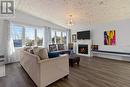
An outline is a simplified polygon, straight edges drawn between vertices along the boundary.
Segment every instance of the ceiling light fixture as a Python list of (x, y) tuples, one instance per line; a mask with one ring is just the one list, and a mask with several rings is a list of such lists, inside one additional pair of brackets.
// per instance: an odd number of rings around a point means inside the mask
[(72, 15), (69, 15), (69, 18), (68, 25), (71, 26), (73, 25), (73, 22), (72, 17), (73, 19)]

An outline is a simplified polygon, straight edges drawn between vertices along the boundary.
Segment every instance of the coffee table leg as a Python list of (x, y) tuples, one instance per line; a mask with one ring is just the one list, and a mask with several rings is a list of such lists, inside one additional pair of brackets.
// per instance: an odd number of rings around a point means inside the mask
[(73, 63), (71, 63), (72, 68), (73, 67)]
[(77, 61), (77, 65), (79, 66), (79, 61)]

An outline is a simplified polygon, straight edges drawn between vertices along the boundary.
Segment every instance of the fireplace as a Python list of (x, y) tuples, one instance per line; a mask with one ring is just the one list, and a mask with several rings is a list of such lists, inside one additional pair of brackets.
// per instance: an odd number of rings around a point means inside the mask
[(78, 53), (84, 54), (88, 54), (88, 45), (83, 45), (79, 44), (78, 47)]

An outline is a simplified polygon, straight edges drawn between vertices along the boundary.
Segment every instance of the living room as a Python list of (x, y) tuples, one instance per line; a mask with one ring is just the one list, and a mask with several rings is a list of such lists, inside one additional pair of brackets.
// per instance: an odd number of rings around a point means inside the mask
[(81, 87), (79, 86), (86, 87), (130, 87), (130, 74), (129, 76), (130, 68), (130, 44), (129, 40), (130, 16), (130, 12), (129, 7), (130, 1), (128, 0), (123, 1), (119, 0), (92, 0), (31, 0), (0, 0), (1, 7), (0, 12), (0, 74), (0, 87)]

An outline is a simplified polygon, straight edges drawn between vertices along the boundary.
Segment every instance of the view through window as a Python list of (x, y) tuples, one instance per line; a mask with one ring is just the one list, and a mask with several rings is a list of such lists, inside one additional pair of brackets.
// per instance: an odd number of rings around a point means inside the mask
[(12, 24), (11, 25), (11, 29), (10, 33), (11, 31), (11, 36), (13, 40), (14, 46), (15, 47), (21, 47), (25, 45), (26, 46), (35, 46), (33, 45), (38, 46), (43, 46), (44, 44), (43, 45), (44, 41), (44, 28), (29, 27), (23, 26)]
[(13, 25), (11, 27), (11, 37), (12, 35), (11, 39), (13, 40), (14, 46), (15, 47), (22, 47), (22, 42), (23, 28), (21, 26), (17, 26)]
[[(14, 47), (30, 46), (44, 46), (45, 36), (44, 37), (45, 33), (44, 35), (45, 30), (44, 28), (40, 28), (34, 27), (24, 26), (12, 24), (11, 27), (11, 35), (14, 45)], [(51, 30), (51, 42), (54, 44), (67, 44), (67, 32), (63, 31), (61, 31)]]
[(53, 29), (51, 32), (51, 36), (52, 44), (55, 44), (55, 40), (56, 42), (55, 37), (55, 31)]
[(31, 28), (27, 27), (26, 29), (25, 27), (25, 45), (28, 46), (34, 46), (35, 42), (34, 43), (35, 39), (35, 28)]
[(56, 34), (56, 43), (58, 44), (62, 43), (61, 40), (62, 39), (61, 32), (57, 31)]
[(62, 43), (67, 44), (67, 34), (68, 33), (64, 32), (62, 34)]
[(44, 29), (37, 29), (37, 34), (36, 38), (37, 42), (37, 46), (43, 46), (44, 44), (43, 45), (44, 41), (43, 43), (44, 33)]
[(58, 31), (52, 30), (51, 32), (51, 36), (52, 44), (67, 44), (67, 32)]

